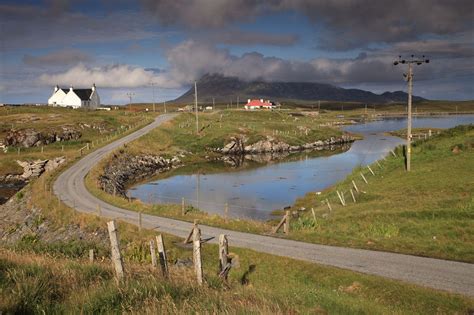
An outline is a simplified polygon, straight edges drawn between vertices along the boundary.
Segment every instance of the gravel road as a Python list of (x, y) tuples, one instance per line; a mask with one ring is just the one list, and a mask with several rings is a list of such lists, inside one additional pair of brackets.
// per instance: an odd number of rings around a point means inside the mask
[[(320, 245), (272, 237), (240, 232), (200, 225), (204, 238), (215, 237), (211, 242), (216, 242), (220, 233), (228, 235), (230, 246), (247, 248), (257, 251), (311, 262), (399, 280), (427, 287), (461, 294), (474, 297), (474, 264), (450, 261), (384, 252)], [(54, 192), (63, 202), (81, 212), (88, 213), (96, 213), (99, 204), (103, 217), (122, 220), (138, 225), (138, 213), (113, 206), (95, 197), (86, 189), (84, 180), (91, 168), (113, 150), (147, 133), (164, 122), (174, 118), (174, 114), (158, 116), (154, 122), (134, 132), (87, 155), (61, 174), (53, 185)], [(192, 224), (178, 220), (143, 214), (142, 219), (142, 226), (185, 238), (192, 228)]]

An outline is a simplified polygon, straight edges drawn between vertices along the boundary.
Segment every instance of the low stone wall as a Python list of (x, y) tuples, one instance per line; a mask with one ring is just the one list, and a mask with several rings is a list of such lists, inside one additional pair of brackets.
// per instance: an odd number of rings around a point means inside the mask
[(127, 153), (119, 153), (121, 154), (116, 154), (103, 170), (103, 174), (98, 179), (100, 188), (110, 194), (126, 195), (126, 187), (131, 184), (139, 181), (143, 179), (171, 169), (180, 166), (181, 162), (179, 158), (175, 157), (168, 159), (159, 156), (149, 155), (133, 156)]

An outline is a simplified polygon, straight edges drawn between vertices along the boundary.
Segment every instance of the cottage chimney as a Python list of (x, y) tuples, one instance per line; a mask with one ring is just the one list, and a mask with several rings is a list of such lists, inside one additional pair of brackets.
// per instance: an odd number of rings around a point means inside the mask
[(54, 88), (54, 93), (55, 93), (59, 90), (59, 86), (57, 84)]
[(251, 101), (251, 99), (248, 99), (248, 103), (252, 102)]
[(92, 91), (95, 92), (96, 88), (96, 86), (94, 82), (92, 86)]
[(260, 99), (260, 102), (263, 103), (263, 99)]
[(73, 91), (73, 85), (70, 85), (70, 91)]

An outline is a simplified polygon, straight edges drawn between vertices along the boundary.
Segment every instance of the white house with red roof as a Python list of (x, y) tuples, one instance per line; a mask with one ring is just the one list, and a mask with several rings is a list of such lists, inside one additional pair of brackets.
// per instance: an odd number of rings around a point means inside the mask
[(261, 100), (255, 99), (254, 100), (248, 99), (248, 101), (246, 105), (244, 105), (244, 108), (247, 110), (267, 109), (269, 109), (270, 110), (276, 108), (276, 104), (275, 103), (270, 101), (271, 100), (267, 100), (259, 99)]

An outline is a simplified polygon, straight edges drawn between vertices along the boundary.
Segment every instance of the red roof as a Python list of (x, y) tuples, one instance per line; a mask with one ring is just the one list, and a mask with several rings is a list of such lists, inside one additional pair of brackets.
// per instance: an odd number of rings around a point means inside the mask
[(246, 104), (246, 106), (253, 107), (271, 107), (274, 105), (271, 102), (267, 101), (256, 100), (252, 100)]

